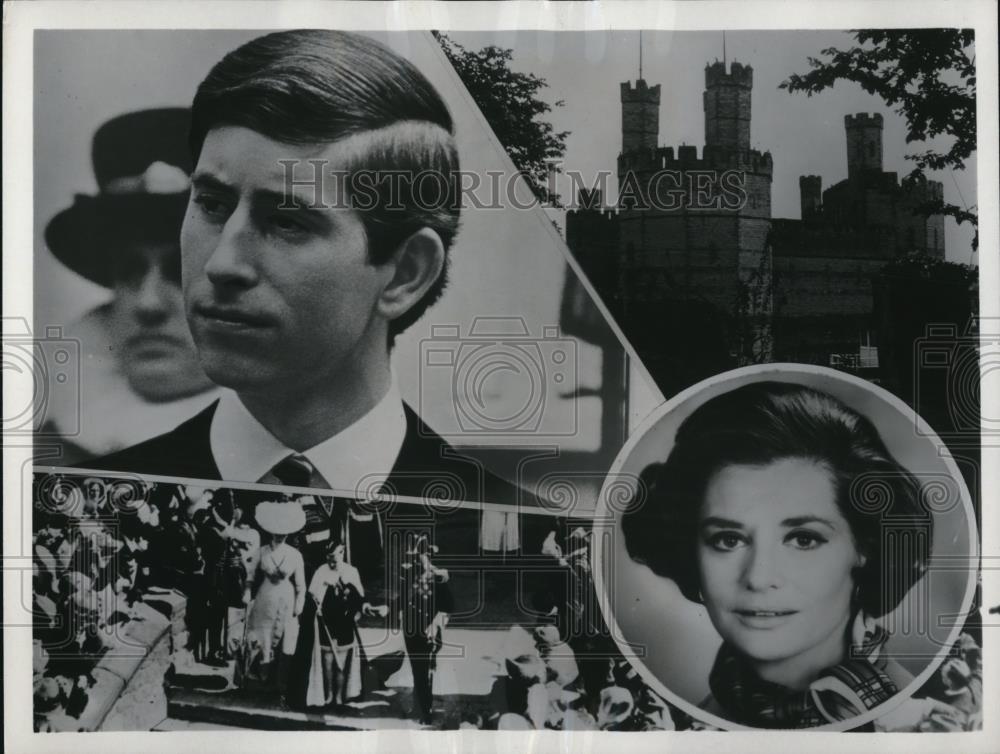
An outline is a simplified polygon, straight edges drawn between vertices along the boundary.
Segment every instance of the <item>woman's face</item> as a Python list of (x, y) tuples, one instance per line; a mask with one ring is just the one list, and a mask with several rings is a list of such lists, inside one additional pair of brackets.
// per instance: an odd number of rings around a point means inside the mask
[(817, 671), (843, 659), (853, 588), (852, 570), (863, 562), (855, 546), (850, 526), (837, 507), (833, 481), (827, 469), (811, 460), (787, 457), (764, 466), (732, 465), (719, 470), (708, 482), (699, 525), (698, 559), (703, 599), (712, 621), (721, 637), (762, 668), (769, 666), (778, 672), (764, 675), (786, 676), (796, 666)]
[(344, 561), (344, 552), (345, 550), (344, 545), (338, 545), (327, 552), (327, 561), (329, 565), (334, 566)]

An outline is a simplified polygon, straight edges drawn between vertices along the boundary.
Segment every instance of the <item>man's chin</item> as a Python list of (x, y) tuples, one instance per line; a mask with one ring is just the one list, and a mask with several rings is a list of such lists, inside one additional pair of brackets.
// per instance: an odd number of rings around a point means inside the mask
[(202, 367), (210, 380), (217, 385), (231, 389), (237, 392), (246, 391), (253, 392), (266, 389), (273, 388), (276, 378), (266, 364), (256, 359), (227, 357), (219, 358), (202, 354)]

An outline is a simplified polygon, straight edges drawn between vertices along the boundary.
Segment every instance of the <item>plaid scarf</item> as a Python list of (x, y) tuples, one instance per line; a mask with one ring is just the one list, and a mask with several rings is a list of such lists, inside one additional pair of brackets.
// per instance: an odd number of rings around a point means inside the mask
[(823, 671), (805, 690), (791, 690), (781, 685), (759, 679), (745, 658), (725, 642), (720, 649), (709, 678), (712, 694), (726, 712), (728, 718), (740, 724), (764, 728), (808, 728), (853, 718), (891, 698), (899, 689), (884, 671), (886, 660), (882, 648), (889, 634), (870, 617), (858, 612), (852, 627), (852, 650), (844, 661)]

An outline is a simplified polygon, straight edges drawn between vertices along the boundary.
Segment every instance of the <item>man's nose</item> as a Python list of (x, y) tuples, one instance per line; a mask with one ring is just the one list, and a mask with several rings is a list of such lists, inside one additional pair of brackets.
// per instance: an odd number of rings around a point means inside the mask
[(216, 244), (204, 268), (208, 279), (217, 287), (251, 287), (257, 283), (257, 271), (253, 261), (254, 257), (255, 234), (251, 221), (246, 212), (237, 209), (227, 220), (216, 239)]
[(745, 587), (752, 591), (760, 591), (780, 586), (783, 580), (782, 569), (780, 561), (780, 554), (772, 547), (754, 545), (748, 549), (747, 557), (743, 577)]

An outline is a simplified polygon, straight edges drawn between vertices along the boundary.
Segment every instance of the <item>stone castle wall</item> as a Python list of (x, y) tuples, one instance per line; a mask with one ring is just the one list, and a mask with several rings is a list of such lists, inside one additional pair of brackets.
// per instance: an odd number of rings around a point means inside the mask
[[(726, 354), (713, 356), (715, 368), (739, 352), (748, 315), (773, 344), (763, 349), (770, 358), (828, 363), (830, 354), (856, 352), (859, 344), (874, 336), (872, 279), (888, 261), (915, 250), (944, 258), (944, 217), (921, 217), (912, 211), (923, 203), (942, 199), (942, 184), (930, 180), (903, 187), (896, 173), (883, 171), (882, 115), (863, 113), (845, 116), (847, 178), (825, 189), (820, 175), (800, 177), (802, 219), (773, 219), (771, 200), (773, 165), (771, 154), (750, 149), (752, 67), (715, 62), (705, 68), (705, 146), (662, 147), (651, 135), (651, 123), (658, 123), (659, 87), (649, 87), (644, 81), (622, 84), (623, 148), (617, 159), (620, 195), (616, 210), (575, 210), (567, 214), (567, 242), (627, 334), (637, 345), (648, 339), (651, 372), (660, 361), (664, 370), (678, 370), (676, 360), (657, 357), (651, 348), (659, 336), (679, 338), (682, 324), (662, 321), (673, 317), (686, 318), (696, 311), (713, 322), (708, 329), (727, 340)], [(705, 209), (690, 200), (695, 181), (720, 201)], [(736, 173), (741, 192), (731, 191)], [(755, 291), (748, 310), (748, 285)], [(678, 207), (676, 198), (686, 191), (685, 201)]]

